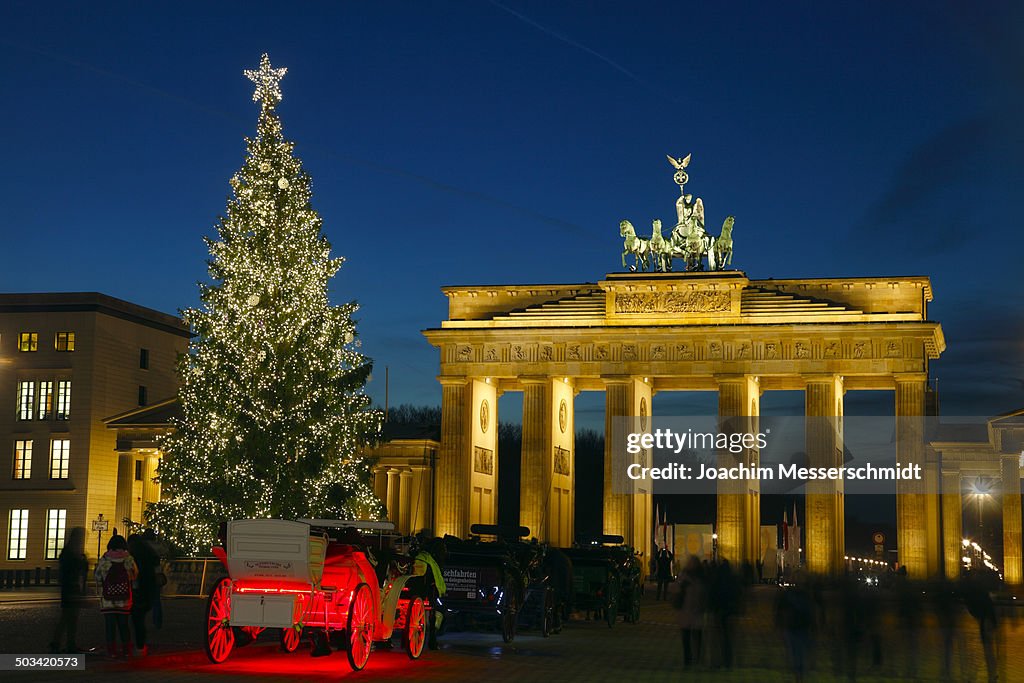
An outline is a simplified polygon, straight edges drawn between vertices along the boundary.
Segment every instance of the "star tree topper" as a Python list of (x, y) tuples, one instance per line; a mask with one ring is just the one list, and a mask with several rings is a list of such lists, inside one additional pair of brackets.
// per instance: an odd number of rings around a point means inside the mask
[(272, 68), (268, 56), (265, 52), (261, 58), (259, 70), (245, 70), (243, 74), (257, 86), (253, 94), (253, 102), (263, 101), (263, 107), (273, 107), (281, 101), (282, 97), (279, 81), (287, 74), (287, 68)]

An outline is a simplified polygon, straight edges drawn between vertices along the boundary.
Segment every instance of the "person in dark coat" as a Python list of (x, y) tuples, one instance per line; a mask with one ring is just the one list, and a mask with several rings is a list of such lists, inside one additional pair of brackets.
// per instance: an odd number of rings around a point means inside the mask
[(656, 600), (668, 599), (669, 586), (673, 579), (673, 566), (674, 554), (669, 550), (667, 546), (662, 546), (655, 558), (655, 568), (657, 584)]
[(138, 575), (134, 583), (133, 598), (131, 613), (132, 624), (135, 635), (135, 643), (138, 655), (145, 656), (148, 652), (148, 643), (146, 623), (146, 617), (157, 599), (158, 589), (156, 576), (159, 565), (159, 557), (151, 546), (141, 535), (133, 534), (127, 538), (128, 551), (134, 560), (138, 570)]
[[(85, 541), (85, 529), (81, 527), (73, 527), (69, 533), (59, 557), (60, 608), (61, 613), (50, 644), (51, 653), (80, 653), (76, 641), (78, 617), (84, 602), (88, 570), (88, 561), (85, 555), (84, 545)], [(66, 638), (66, 646), (64, 650), (59, 649), (62, 637)]]

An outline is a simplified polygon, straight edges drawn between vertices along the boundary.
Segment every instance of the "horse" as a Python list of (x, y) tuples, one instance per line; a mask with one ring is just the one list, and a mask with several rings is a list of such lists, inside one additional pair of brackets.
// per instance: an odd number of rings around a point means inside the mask
[(731, 235), (734, 223), (734, 216), (728, 216), (725, 220), (723, 224), (720, 236), (715, 239), (711, 253), (714, 253), (714, 263), (711, 270), (724, 270), (727, 265), (731, 265), (733, 250), (733, 241)]
[(636, 236), (634, 227), (629, 220), (624, 220), (620, 222), (620, 236), (624, 238), (624, 247), (622, 253), (622, 264), (623, 268), (627, 267), (626, 260), (626, 256), (631, 253), (634, 257), (634, 264), (628, 267), (631, 272), (636, 272), (638, 268), (642, 266), (642, 271), (647, 271), (650, 265), (648, 257), (651, 252), (651, 248), (650, 241)]
[(672, 253), (672, 245), (670, 241), (664, 239), (661, 232), (662, 224), (659, 219), (654, 219), (652, 227), (652, 236), (649, 243), (649, 247), (656, 271), (667, 272), (671, 269)]

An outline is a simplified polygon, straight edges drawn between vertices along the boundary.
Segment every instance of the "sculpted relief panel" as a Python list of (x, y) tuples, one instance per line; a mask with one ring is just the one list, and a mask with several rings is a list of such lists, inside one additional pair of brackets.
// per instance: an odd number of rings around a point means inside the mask
[(696, 291), (692, 292), (665, 292), (630, 294), (615, 294), (615, 312), (619, 314), (691, 313), (727, 313), (732, 311), (732, 298), (728, 292), (708, 291)]

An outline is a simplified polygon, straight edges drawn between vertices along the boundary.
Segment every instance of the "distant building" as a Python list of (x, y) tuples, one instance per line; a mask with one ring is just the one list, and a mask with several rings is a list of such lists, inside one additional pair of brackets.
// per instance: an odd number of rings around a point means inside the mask
[[(133, 437), (147, 431), (140, 421), (165, 404), (153, 402), (177, 394), (176, 357), (187, 349), (189, 331), (179, 318), (98, 293), (47, 293), (43, 294), (0, 294), (0, 407), (0, 447), (0, 569), (29, 569), (55, 563), (69, 528), (83, 525), (87, 532), (86, 549), (91, 558), (96, 552), (98, 537), (91, 524), (101, 513), (109, 523), (104, 539), (127, 517), (138, 520), (145, 502), (159, 499), (159, 486), (151, 481), (159, 458), (155, 442)], [(104, 423), (110, 416), (125, 432), (125, 440), (119, 440), (120, 432)]]

